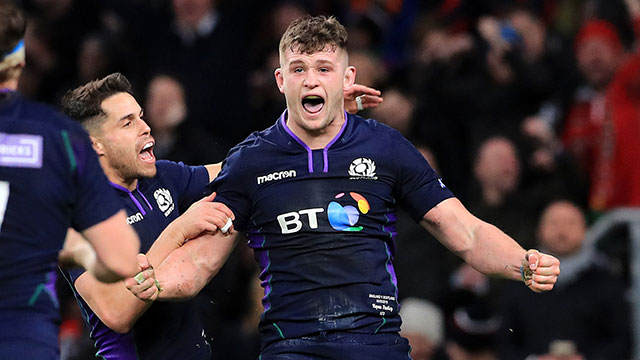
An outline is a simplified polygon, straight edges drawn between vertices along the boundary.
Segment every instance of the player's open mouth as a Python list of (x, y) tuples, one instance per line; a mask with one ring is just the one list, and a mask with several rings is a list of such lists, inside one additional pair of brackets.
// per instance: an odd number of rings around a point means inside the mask
[(153, 141), (150, 141), (145, 144), (140, 152), (140, 158), (145, 162), (153, 162), (155, 161), (155, 157), (153, 152), (153, 148), (155, 144)]
[(315, 114), (319, 112), (323, 109), (325, 100), (320, 96), (316, 95), (308, 95), (303, 98), (302, 101), (303, 108), (308, 112), (312, 114)]

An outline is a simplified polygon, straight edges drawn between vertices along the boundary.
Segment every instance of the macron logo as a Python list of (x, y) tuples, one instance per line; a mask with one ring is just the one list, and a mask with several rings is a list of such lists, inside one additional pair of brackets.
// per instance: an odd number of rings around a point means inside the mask
[(260, 184), (271, 181), (285, 179), (285, 178), (296, 177), (296, 171), (294, 170), (284, 170), (286, 171), (281, 171), (272, 173), (267, 175), (257, 177), (257, 183)]

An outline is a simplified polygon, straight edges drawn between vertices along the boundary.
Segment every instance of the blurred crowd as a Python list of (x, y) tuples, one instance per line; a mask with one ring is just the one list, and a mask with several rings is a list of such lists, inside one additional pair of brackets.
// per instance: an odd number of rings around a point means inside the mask
[[(156, 141), (155, 156), (195, 165), (220, 162), (228, 150), (251, 132), (271, 125), (286, 106), (275, 84), (272, 71), (278, 66), (278, 40), (290, 21), (305, 14), (333, 14), (348, 28), (350, 61), (357, 69), (357, 83), (380, 88), (385, 101), (377, 108), (362, 113), (398, 129), (418, 147), (447, 185), (475, 215), (498, 226), (527, 248), (539, 248), (561, 259), (561, 274), (554, 292), (536, 296), (520, 284), (488, 279), (464, 265), (405, 215), (399, 215), (396, 259), (405, 335), (411, 340), (413, 359), (538, 359), (542, 360), (623, 359), (631, 357), (632, 343), (627, 296), (629, 276), (604, 252), (582, 246), (587, 229), (599, 216), (617, 207), (640, 207), (640, 67), (640, 54), (635, 50), (640, 29), (640, 0), (314, 0), (286, 1), (211, 0), (18, 0), (30, 16), (26, 39), (27, 64), (19, 88), (26, 97), (56, 105), (66, 90), (118, 70), (131, 79)], [(256, 266), (247, 247), (240, 246), (220, 273), (199, 297), (215, 359), (256, 359), (258, 352), (258, 328), (262, 293), (256, 278)], [(61, 333), (63, 359), (91, 359), (94, 351), (67, 285), (58, 284), (64, 318)]]

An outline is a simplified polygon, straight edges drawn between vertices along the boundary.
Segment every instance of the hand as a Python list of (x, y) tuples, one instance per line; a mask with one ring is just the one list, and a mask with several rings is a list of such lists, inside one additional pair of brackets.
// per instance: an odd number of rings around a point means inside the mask
[[(207, 196), (195, 203), (183, 214), (169, 226), (180, 226), (180, 230), (185, 240), (196, 238), (201, 234), (205, 232), (215, 233), (219, 229), (223, 229), (229, 219), (234, 220), (235, 217), (232, 211), (224, 204), (217, 202), (212, 202), (217, 193), (213, 193)], [(225, 233), (229, 234), (233, 233), (233, 226)]]
[(63, 248), (60, 251), (58, 255), (58, 260), (61, 267), (65, 268), (82, 267), (88, 270), (92, 267), (96, 260), (96, 256), (95, 252), (87, 240), (79, 233), (73, 229), (69, 228), (67, 234)]
[(359, 111), (356, 100), (356, 97), (360, 97), (362, 106), (360, 110), (377, 107), (383, 100), (380, 91), (364, 85), (355, 84), (344, 90), (345, 110), (350, 113), (354, 114)]
[(141, 271), (135, 276), (124, 280), (125, 285), (130, 292), (139, 299), (143, 301), (155, 301), (159, 295), (160, 289), (156, 279), (153, 268), (144, 254), (138, 254), (138, 264)]
[[(558, 259), (550, 255), (541, 253), (534, 249), (532, 249), (527, 251), (523, 264), (525, 277), (524, 282), (531, 290), (537, 293), (552, 290), (560, 272), (560, 263)], [(531, 271), (527, 271), (527, 266)], [(530, 273), (530, 277), (526, 275)]]

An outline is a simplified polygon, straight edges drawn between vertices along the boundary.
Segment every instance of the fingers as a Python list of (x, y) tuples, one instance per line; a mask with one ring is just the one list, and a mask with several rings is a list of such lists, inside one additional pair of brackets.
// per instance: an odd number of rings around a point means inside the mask
[(535, 292), (551, 291), (557, 281), (557, 279), (560, 272), (559, 260), (551, 255), (543, 254), (535, 250), (529, 250), (525, 257), (532, 272), (531, 279), (525, 282), (530, 289)]
[(363, 95), (361, 96), (360, 96), (363, 110), (364, 109), (373, 108), (378, 106), (379, 104), (383, 102), (383, 98), (378, 96), (369, 96)]
[(128, 290), (135, 296), (141, 300), (146, 301), (152, 301), (157, 298), (158, 292), (158, 288), (156, 285), (155, 273), (154, 273), (153, 269), (148, 269), (139, 273), (135, 276), (130, 278), (125, 279), (124, 283)]
[(351, 95), (356, 95), (353, 97), (357, 96), (364, 95), (381, 96), (381, 92), (378, 90), (364, 85), (358, 84), (353, 84), (346, 92), (350, 94)]
[(137, 261), (139, 266), (141, 270), (145, 270), (152, 267), (151, 266), (151, 265), (147, 258), (144, 254), (138, 254), (137, 257)]

